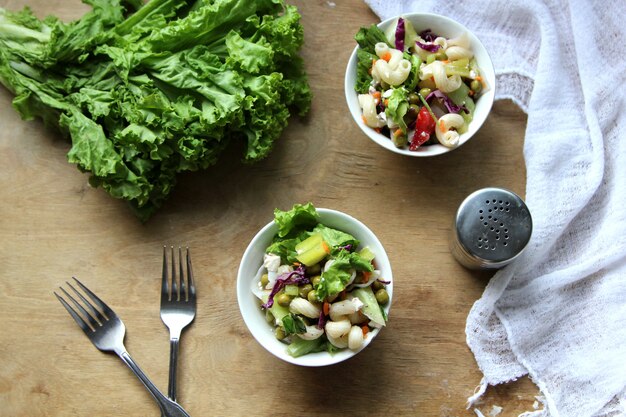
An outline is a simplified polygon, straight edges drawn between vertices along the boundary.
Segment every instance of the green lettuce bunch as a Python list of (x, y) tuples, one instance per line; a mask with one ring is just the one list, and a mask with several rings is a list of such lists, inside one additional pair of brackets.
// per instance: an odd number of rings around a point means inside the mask
[(16, 13), (0, 9), (0, 82), (15, 95), (12, 106), (27, 120), (38, 117), (69, 135), (72, 143), (67, 160), (90, 174), (90, 184), (101, 187), (114, 197), (127, 200), (140, 218), (145, 221), (161, 206), (175, 184), (177, 172), (203, 169), (215, 163), (227, 145), (235, 141), (243, 142), (245, 162), (254, 162), (266, 156), (285, 127), (292, 110), (303, 116), (310, 107), (311, 94), (299, 52), (303, 42), (303, 30), (297, 9), (281, 0), (152, 0), (145, 5), (139, 0), (85, 0), (93, 9), (77, 21), (65, 24), (53, 16), (38, 20), (28, 8)]

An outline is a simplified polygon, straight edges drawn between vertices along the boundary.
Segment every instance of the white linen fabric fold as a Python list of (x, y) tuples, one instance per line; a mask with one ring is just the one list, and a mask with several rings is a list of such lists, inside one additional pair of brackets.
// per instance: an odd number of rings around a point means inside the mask
[(489, 385), (501, 384), (528, 374), (541, 390), (546, 408), (531, 414), (549, 417), (626, 416), (626, 61), (624, 57), (626, 44), (626, 8), (623, 3), (553, 0), (404, 0), (398, 1), (364, 0), (381, 19), (412, 12), (429, 12), (449, 16), (472, 30), (486, 46), (493, 60), (497, 76), (496, 99), (511, 98), (529, 115), (523, 151), (527, 169), (526, 202), (533, 216), (534, 232), (526, 251), (508, 267), (496, 273), (469, 313), (466, 326), (467, 342), (484, 376), (480, 391), (469, 400), (474, 402)]

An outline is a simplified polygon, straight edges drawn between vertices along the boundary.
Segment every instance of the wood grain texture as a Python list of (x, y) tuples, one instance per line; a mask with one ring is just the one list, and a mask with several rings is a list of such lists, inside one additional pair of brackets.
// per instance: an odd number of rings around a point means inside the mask
[[(123, 203), (87, 185), (87, 178), (65, 160), (69, 144), (38, 122), (23, 122), (11, 107), (11, 95), (0, 87), (0, 234), (4, 246), (0, 254), (0, 312), (3, 328), (0, 334), (0, 416), (158, 416), (158, 410), (145, 390), (118, 358), (98, 352), (81, 333), (51, 292), (75, 274), (115, 309), (127, 325), (126, 347), (162, 391), (167, 388), (168, 334), (159, 317), (159, 286), (162, 244), (191, 246), (199, 296), (197, 320), (183, 336), (180, 361), (179, 401), (195, 416), (474, 416), (464, 403), (482, 377), (465, 342), (465, 320), (474, 301), (479, 298), (491, 274), (470, 272), (457, 265), (448, 252), (448, 235), (455, 210), (466, 195), (484, 186), (502, 186), (524, 195), (525, 172), (522, 148), (526, 117), (511, 102), (499, 102), (476, 138), (451, 154), (428, 159), (407, 158), (387, 152), (366, 138), (350, 118), (343, 94), (343, 73), (359, 27), (377, 21), (362, 1), (293, 0), (302, 13), (306, 39), (303, 54), (315, 98), (310, 115), (304, 120), (293, 119), (269, 158), (255, 165), (241, 165), (239, 149), (229, 149), (217, 165), (203, 172), (182, 175), (168, 202), (150, 222), (141, 225)], [(295, 202), (305, 202), (350, 213), (373, 229), (389, 253), (395, 277), (394, 301), (388, 326), (366, 350), (347, 362), (323, 369), (298, 368), (275, 359), (250, 336), (239, 314), (234, 286), (240, 257), (257, 230), (271, 220), (274, 207), (289, 209)], [(480, 408), (487, 413), (494, 404), (504, 407), (504, 417), (530, 410), (538, 391), (528, 379), (489, 390)], [(16, 11), (27, 3), (40, 17), (52, 13), (66, 20), (79, 17), (87, 8), (76, 0), (0, 0), (0, 6)]]

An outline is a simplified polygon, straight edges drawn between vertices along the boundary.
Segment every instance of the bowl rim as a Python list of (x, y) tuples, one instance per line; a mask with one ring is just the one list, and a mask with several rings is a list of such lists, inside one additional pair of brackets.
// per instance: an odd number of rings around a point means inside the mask
[[(247, 328), (254, 338), (266, 351), (288, 363), (308, 367), (316, 367), (332, 365), (346, 360), (354, 356), (366, 348), (379, 333), (381, 329), (374, 329), (369, 333), (361, 347), (357, 350), (344, 349), (331, 355), (326, 352), (314, 353), (295, 358), (287, 354), (286, 349), (287, 345), (275, 339), (272, 333), (273, 326), (265, 322), (255, 297), (250, 290), (252, 277), (245, 273), (246, 269), (257, 271), (262, 265), (262, 255), (253, 267), (247, 267), (248, 259), (255, 259), (261, 245), (260, 254), (264, 253), (267, 246), (263, 242), (269, 242), (279, 230), (273, 219), (258, 231), (247, 246), (241, 259), (237, 275), (237, 299), (240, 313)], [(375, 234), (363, 223), (357, 219), (343, 212), (331, 209), (321, 208), (315, 208), (320, 216), (320, 222), (324, 224), (336, 222), (350, 224), (359, 230), (359, 235), (352, 234), (362, 242), (366, 240), (368, 245), (374, 244), (379, 247), (375, 249), (378, 270), (384, 271), (385, 279), (391, 281), (387, 286), (390, 301), (383, 307), (389, 316), (393, 298), (393, 279), (390, 261), (382, 244)], [(256, 319), (249, 312), (259, 310)], [(258, 326), (260, 317), (264, 325)], [(254, 300), (255, 308), (251, 304), (250, 299)], [(271, 338), (267, 335), (266, 331), (270, 334)]]
[(402, 17), (412, 22), (418, 18), (433, 19), (444, 22), (446, 26), (451, 26), (453, 32), (466, 32), (470, 38), (475, 54), (479, 52), (487, 59), (479, 65), (483, 73), (487, 72), (490, 89), (480, 97), (482, 110), (479, 115), (475, 114), (468, 131), (462, 135), (459, 145), (453, 148), (449, 148), (439, 144), (421, 147), (416, 151), (397, 148), (388, 137), (377, 132), (360, 122), (362, 113), (357, 98), (358, 94), (354, 89), (356, 78), (356, 69), (358, 44), (354, 47), (347, 64), (344, 79), (344, 93), (351, 116), (363, 133), (374, 142), (386, 149), (397, 154), (414, 157), (428, 157), (446, 154), (459, 148), (473, 137), (483, 125), (491, 110), (495, 99), (496, 84), (495, 71), (491, 57), (487, 49), (478, 37), (462, 23), (443, 15), (432, 13), (411, 12), (393, 16), (378, 23), (377, 26), (384, 29), (398, 18)]

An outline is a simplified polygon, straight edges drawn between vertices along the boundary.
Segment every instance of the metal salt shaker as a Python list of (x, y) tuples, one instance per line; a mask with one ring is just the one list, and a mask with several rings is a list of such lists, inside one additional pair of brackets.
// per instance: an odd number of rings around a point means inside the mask
[(531, 215), (525, 203), (519, 196), (512, 192), (501, 188), (484, 188), (472, 193), (462, 202), (457, 211), (450, 241), (450, 249), (456, 260), (464, 266), (471, 269), (498, 269), (508, 264), (520, 254), (526, 246), (532, 233), (532, 220)]

